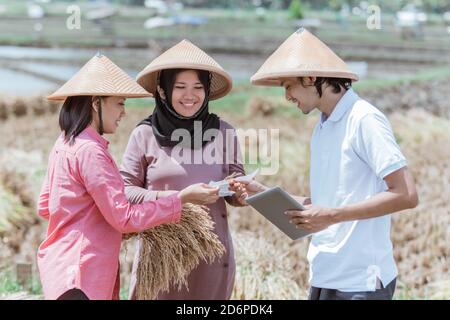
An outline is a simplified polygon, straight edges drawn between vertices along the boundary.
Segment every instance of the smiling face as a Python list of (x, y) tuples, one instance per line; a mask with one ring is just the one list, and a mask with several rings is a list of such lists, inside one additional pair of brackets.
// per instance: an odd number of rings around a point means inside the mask
[(285, 90), (285, 98), (289, 101), (295, 103), (297, 107), (306, 115), (319, 106), (320, 98), (314, 85), (316, 78), (314, 77), (307, 77), (303, 79), (303, 84), (299, 78), (287, 78), (283, 79), (282, 84)]
[(178, 73), (174, 82), (171, 100), (173, 107), (177, 113), (185, 117), (191, 117), (196, 114), (198, 110), (202, 107), (206, 95), (204, 86), (199, 80), (197, 72), (194, 70), (186, 70)]
[[(103, 129), (105, 134), (111, 134), (115, 133), (119, 125), (121, 119), (126, 115), (125, 110), (125, 102), (126, 98), (120, 97), (115, 97), (113, 96), (109, 97), (101, 98)], [(94, 112), (94, 122), (96, 127), (99, 128), (99, 121), (98, 112)], [(98, 104), (100, 99), (94, 97), (93, 102), (93, 106), (94, 110), (98, 110)]]

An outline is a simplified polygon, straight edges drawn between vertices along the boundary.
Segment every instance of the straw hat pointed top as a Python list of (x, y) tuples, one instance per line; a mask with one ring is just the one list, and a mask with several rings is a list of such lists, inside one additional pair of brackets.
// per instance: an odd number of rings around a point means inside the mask
[(128, 98), (152, 97), (152, 95), (146, 91), (121, 69), (105, 56), (98, 53), (86, 63), (76, 74), (54, 93), (47, 97), (50, 100), (64, 100), (68, 97), (73, 96), (118, 96)]
[(357, 81), (358, 77), (355, 73), (351, 72), (345, 62), (340, 58), (326, 45), (320, 40), (304, 28), (300, 28), (281, 44), (279, 48), (269, 57), (255, 74), (250, 78), (253, 85), (277, 86), (281, 86), (281, 79), (288, 77), (306, 77), (310, 76), (321, 77), (348, 78)]
[(192, 69), (209, 71), (212, 75), (210, 93), (209, 99), (212, 100), (220, 98), (226, 95), (232, 89), (232, 80), (229, 74), (211, 57), (202, 50), (187, 40), (182, 41), (170, 48), (155, 59), (137, 75), (137, 82), (148, 91), (155, 96), (157, 84), (160, 71), (167, 69)]

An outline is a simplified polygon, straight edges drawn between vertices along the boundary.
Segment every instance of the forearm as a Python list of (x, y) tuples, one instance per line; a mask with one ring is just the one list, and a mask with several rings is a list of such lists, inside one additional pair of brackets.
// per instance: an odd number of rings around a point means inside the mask
[(126, 196), (129, 201), (134, 204), (138, 204), (144, 202), (144, 201), (155, 200), (157, 199), (157, 191), (149, 190), (146, 189), (138, 186), (134, 186), (130, 185), (131, 186), (126, 186), (125, 189)]
[(409, 197), (403, 194), (388, 190), (389, 191), (382, 192), (366, 200), (353, 204), (333, 209), (334, 211), (333, 217), (336, 223), (346, 221), (367, 219), (381, 216), (403, 210), (411, 208), (415, 206)]
[(118, 231), (122, 233), (142, 232), (147, 229), (166, 223), (178, 222), (181, 216), (181, 208), (182, 204), (178, 194), (173, 194), (175, 195), (154, 201), (145, 201), (141, 204), (129, 204), (119, 203), (112, 214), (104, 207), (100, 208), (101, 211), (106, 220)]

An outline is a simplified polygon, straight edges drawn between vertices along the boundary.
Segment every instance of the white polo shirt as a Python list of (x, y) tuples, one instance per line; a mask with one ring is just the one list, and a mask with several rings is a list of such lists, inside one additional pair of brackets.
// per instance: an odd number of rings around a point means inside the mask
[[(310, 183), (312, 204), (324, 207), (338, 207), (355, 203), (368, 199), (376, 194), (388, 190), (383, 178), (406, 165), (406, 160), (395, 140), (392, 129), (386, 117), (376, 108), (361, 98), (350, 88), (336, 106), (329, 118), (325, 120), (324, 115), (314, 129), (311, 142), (311, 162)], [(393, 250), (390, 238), (390, 226), (391, 216), (388, 214), (380, 217), (335, 224), (313, 235), (308, 252), (308, 260), (310, 264), (310, 286), (351, 292), (360, 291), (374, 291), (378, 277), (385, 287), (397, 276), (397, 270), (393, 255)]]

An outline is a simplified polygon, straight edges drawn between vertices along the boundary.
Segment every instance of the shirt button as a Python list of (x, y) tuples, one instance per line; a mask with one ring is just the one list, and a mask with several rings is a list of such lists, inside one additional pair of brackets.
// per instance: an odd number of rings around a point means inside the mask
[(229, 266), (229, 264), (228, 263), (224, 263), (223, 266), (224, 268), (228, 268)]
[(226, 218), (226, 214), (222, 214), (222, 217), (225, 218)]

